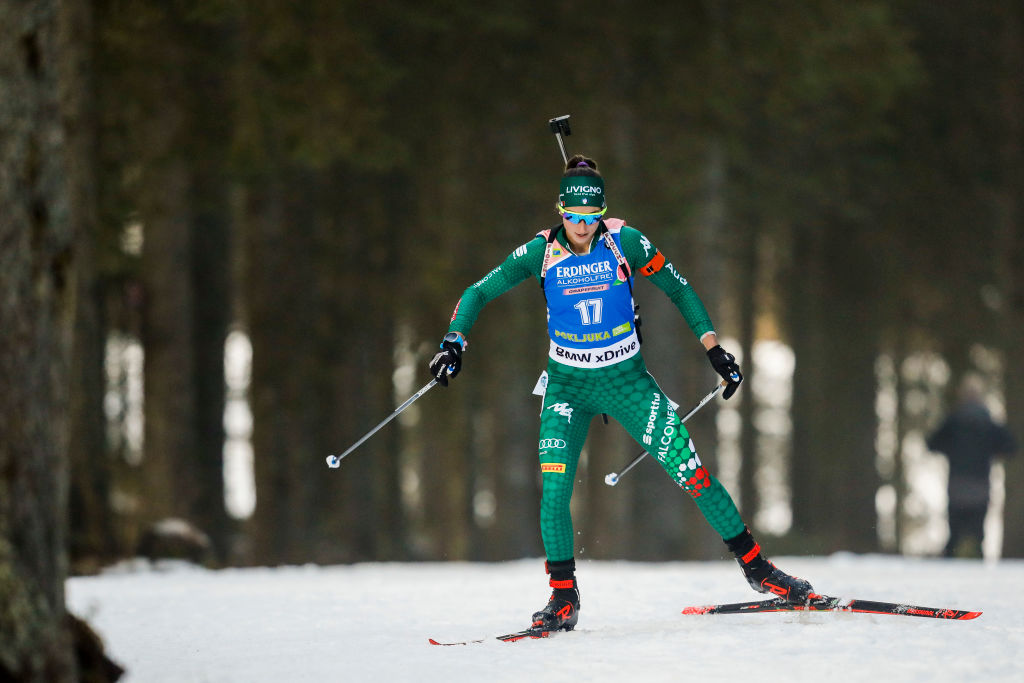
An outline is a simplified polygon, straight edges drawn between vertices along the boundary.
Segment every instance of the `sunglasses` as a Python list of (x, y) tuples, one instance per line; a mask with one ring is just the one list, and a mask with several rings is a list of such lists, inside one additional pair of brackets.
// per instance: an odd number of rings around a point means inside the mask
[(567, 211), (561, 207), (557, 207), (560, 215), (571, 223), (576, 224), (582, 222), (587, 226), (591, 226), (601, 220), (608, 208), (605, 208), (596, 213), (590, 213), (584, 214)]

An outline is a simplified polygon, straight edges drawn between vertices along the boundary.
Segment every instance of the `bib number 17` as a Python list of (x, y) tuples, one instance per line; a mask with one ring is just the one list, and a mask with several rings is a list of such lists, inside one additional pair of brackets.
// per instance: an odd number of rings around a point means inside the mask
[(602, 319), (602, 315), (603, 299), (590, 299), (580, 301), (575, 304), (574, 308), (579, 311), (583, 325), (599, 324)]

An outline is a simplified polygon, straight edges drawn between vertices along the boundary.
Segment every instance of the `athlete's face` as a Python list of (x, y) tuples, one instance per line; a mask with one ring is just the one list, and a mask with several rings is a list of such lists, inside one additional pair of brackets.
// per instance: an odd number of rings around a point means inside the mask
[[(594, 235), (600, 225), (600, 221), (596, 221), (591, 225), (586, 225), (584, 221), (574, 222), (563, 216), (563, 227), (573, 249), (577, 253), (587, 253)], [(575, 206), (573, 207), (565, 207), (564, 211), (579, 214), (599, 213), (601, 209), (591, 206)]]

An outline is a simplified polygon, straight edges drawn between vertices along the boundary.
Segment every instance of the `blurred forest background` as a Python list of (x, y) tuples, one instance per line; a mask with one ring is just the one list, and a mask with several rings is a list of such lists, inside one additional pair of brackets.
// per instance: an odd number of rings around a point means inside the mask
[[(492, 560), (543, 555), (537, 528), (536, 398), (529, 394), (547, 358), (542, 296), (529, 282), (489, 305), (474, 328), (462, 375), (447, 389), (436, 389), (332, 471), (323, 459), (346, 448), (428, 380), (426, 367), (462, 291), (535, 233), (551, 224), (561, 159), (546, 122), (552, 115), (572, 114), (568, 149), (596, 157), (607, 179), (610, 212), (643, 230), (694, 285), (748, 377), (736, 401), (713, 403), (689, 423), (700, 449), (774, 553), (915, 552), (906, 542), (925, 514), (911, 473), (923, 458), (923, 436), (951, 405), (959, 379), (971, 371), (986, 379), (990, 401), (1018, 436), (1024, 434), (1024, 371), (1016, 356), (1024, 336), (1024, 7), (1018, 2), (948, 3), (925, 0), (609, 3), (188, 0), (6, 0), (0, 4), (0, 313), (0, 501), (0, 569), (53, 577), (86, 571), (134, 554), (157, 520), (183, 518), (208, 535), (212, 565), (395, 560)], [(659, 467), (641, 465), (612, 490), (602, 480), (640, 451), (617, 425), (594, 424), (577, 485), (578, 558), (718, 559), (725, 548)], [(648, 365), (668, 394), (688, 409), (717, 378), (677, 312), (655, 288), (640, 284)], [(1024, 519), (1021, 458), (1006, 464), (1006, 520)], [(1024, 557), (1024, 525), (1008, 523), (1003, 555)], [(232, 485), (251, 477), (255, 503), (229, 506)], [(225, 362), (226, 346), (252, 364)], [(42, 590), (57, 605), (60, 587)]]

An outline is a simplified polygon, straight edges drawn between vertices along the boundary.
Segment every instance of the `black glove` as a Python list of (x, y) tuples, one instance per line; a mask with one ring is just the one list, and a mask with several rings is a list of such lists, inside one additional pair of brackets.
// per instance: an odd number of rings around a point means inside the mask
[(724, 379), (728, 382), (723, 394), (723, 399), (729, 399), (738, 389), (743, 379), (739, 366), (736, 362), (735, 357), (723, 349), (721, 345), (717, 345), (707, 351), (708, 357), (715, 371)]
[(466, 342), (459, 334), (452, 332), (445, 335), (440, 346), (441, 351), (436, 354), (430, 362), (429, 367), (431, 373), (441, 385), (447, 387), (449, 377), (455, 377), (461, 369), (462, 362), (461, 358)]

